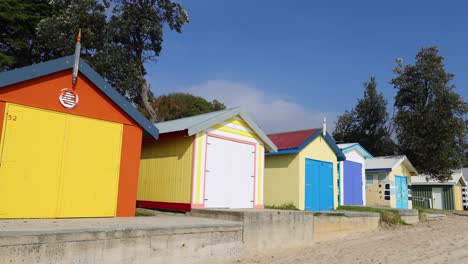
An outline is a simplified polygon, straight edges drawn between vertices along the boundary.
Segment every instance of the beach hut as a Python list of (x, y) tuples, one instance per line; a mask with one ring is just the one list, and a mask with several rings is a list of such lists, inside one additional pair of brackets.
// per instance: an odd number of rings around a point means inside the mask
[(278, 148), (278, 152), (274, 153), (267, 153), (265, 163), (265, 205), (281, 205), (291, 203), (301, 210), (317, 211), (332, 210), (338, 206), (338, 176), (337, 169), (338, 161), (345, 161), (345, 156), (339, 149), (330, 135), (322, 128), (273, 134), (268, 136)]
[(339, 162), (339, 173), (340, 205), (366, 205), (365, 188), (365, 164), (366, 160), (374, 157), (358, 143), (345, 143), (337, 145), (346, 157), (346, 160)]
[[(468, 186), (462, 186), (462, 192), (463, 204), (464, 210), (467, 210), (468, 208)], [(462, 174), (465, 182), (468, 182), (468, 168), (463, 168), (462, 170)]]
[(76, 82), (72, 81), (73, 55), (30, 66), (0, 73), (0, 218), (49, 218), (134, 216), (142, 137), (155, 139), (158, 135), (158, 130), (84, 61), (80, 61)]
[(157, 123), (160, 133), (160, 139), (145, 141), (142, 148), (140, 176), (138, 188), (138, 207), (185, 211), (195, 208), (263, 208), (263, 176), (264, 150), (276, 151), (276, 147), (258, 126), (255, 122), (238, 108), (229, 109), (170, 121)]
[(405, 155), (399, 155), (395, 156), (390, 156), (376, 157), (366, 160), (366, 202), (368, 206), (383, 206), (387, 207), (412, 209), (412, 202), (411, 191), (409, 187), (411, 184), (411, 176), (417, 175), (416, 170)]
[(448, 181), (442, 182), (430, 178), (426, 175), (422, 175), (412, 176), (413, 205), (421, 207), (431, 208), (443, 210), (463, 210), (463, 205), (462, 188), (467, 186), (461, 169), (452, 173), (451, 177)]

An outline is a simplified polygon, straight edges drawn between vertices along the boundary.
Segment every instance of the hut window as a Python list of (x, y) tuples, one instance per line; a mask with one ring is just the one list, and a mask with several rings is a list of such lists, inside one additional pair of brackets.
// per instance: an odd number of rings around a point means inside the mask
[(385, 181), (386, 175), (384, 174), (380, 174), (379, 173), (378, 178), (379, 183), (381, 180), (381, 182)]
[(374, 176), (372, 174), (368, 174), (367, 176), (366, 174), (366, 184), (369, 185), (374, 183)]

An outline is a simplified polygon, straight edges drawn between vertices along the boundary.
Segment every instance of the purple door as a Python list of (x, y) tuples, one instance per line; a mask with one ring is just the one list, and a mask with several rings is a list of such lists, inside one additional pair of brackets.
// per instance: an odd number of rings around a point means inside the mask
[(348, 161), (344, 161), (343, 172), (344, 184), (343, 189), (344, 187), (344, 205), (363, 205), (362, 184), (363, 186), (362, 177), (362, 164), (354, 162)]

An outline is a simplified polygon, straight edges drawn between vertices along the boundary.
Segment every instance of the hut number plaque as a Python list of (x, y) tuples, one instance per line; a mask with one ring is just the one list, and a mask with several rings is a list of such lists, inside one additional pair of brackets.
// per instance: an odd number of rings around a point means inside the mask
[(77, 93), (72, 90), (68, 88), (64, 88), (63, 90), (62, 88), (59, 98), (59, 100), (63, 107), (67, 108), (68, 109), (72, 109), (77, 105), (79, 101), (79, 97)]

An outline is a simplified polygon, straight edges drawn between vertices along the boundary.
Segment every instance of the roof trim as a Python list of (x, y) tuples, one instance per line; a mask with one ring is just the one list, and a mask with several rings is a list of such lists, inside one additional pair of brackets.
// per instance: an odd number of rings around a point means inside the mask
[[(307, 138), (295, 148), (291, 149), (287, 149), (279, 150), (278, 152), (274, 153), (266, 153), (266, 155), (271, 155), (292, 154), (300, 152), (303, 149), (311, 142), (315, 139), (320, 136), (322, 136), (322, 129), (316, 129), (318, 130)], [(338, 147), (332, 137), (327, 132), (325, 136), (323, 137), (337, 157), (337, 161), (342, 161), (346, 160), (346, 156), (343, 153)]]
[(267, 156), (276, 155), (291, 154), (295, 154), (299, 153), (299, 149), (297, 148), (293, 148), (291, 149), (285, 149), (279, 150), (276, 152), (268, 152), (264, 154)]
[[(138, 124), (142, 127), (146, 134), (154, 138), (158, 138), (159, 134), (159, 130), (139, 112), (104, 79), (85, 62), (84, 60), (80, 59), (79, 71), (110, 99)], [(73, 55), (28, 66), (0, 73), (0, 88), (37, 78), (65, 70), (73, 68), (74, 56)]]
[(373, 158), (373, 155), (371, 154), (358, 143), (355, 143), (355, 144), (345, 148), (344, 148), (340, 150), (344, 153), (347, 153), (357, 148), (365, 155), (362, 155), (366, 158)]
[(390, 168), (382, 168), (380, 169), (365, 169), (366, 172), (389, 172), (393, 170)]

